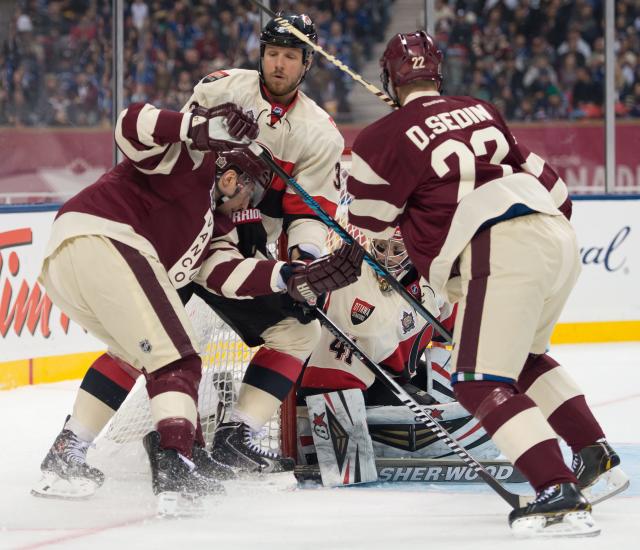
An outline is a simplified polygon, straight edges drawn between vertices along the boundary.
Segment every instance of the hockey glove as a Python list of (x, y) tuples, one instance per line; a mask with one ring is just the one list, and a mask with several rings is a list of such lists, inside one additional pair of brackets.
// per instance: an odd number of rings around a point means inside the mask
[(311, 303), (315, 303), (318, 296), (326, 292), (338, 289), (351, 284), (356, 281), (360, 274), (364, 252), (363, 248), (355, 243), (349, 245), (343, 244), (339, 250), (329, 255), (309, 263), (296, 262), (283, 266), (281, 273), (289, 294), (296, 301)]
[(191, 107), (192, 116), (187, 134), (192, 141), (191, 148), (202, 151), (216, 151), (234, 148), (240, 145), (248, 145), (250, 140), (257, 138), (259, 127), (252, 114), (244, 111), (234, 103), (227, 103), (208, 109), (194, 103)]

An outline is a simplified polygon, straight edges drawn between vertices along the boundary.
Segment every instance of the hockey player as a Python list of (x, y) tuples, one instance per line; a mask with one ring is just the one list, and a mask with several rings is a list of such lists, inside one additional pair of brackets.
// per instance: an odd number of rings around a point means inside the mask
[[(260, 142), (280, 165), (331, 215), (336, 215), (338, 195), (334, 182), (335, 169), (345, 143), (330, 117), (303, 93), (299, 87), (312, 63), (313, 49), (272, 20), (265, 25), (260, 37), (259, 72), (235, 69), (213, 73), (196, 86), (191, 100), (207, 107), (223, 99), (233, 101), (254, 112), (260, 126)], [(236, 469), (262, 472), (293, 469), (293, 461), (261, 451), (252, 443), (254, 434), (270, 419), (299, 376), (303, 363), (317, 344), (320, 334), (319, 322), (305, 318), (280, 296), (265, 297), (249, 301), (221, 298), (199, 286), (197, 292), (234, 328), (249, 346), (262, 345), (247, 368), (230, 421), (221, 425), (215, 433), (212, 455), (217, 459), (232, 464)], [(327, 227), (301, 199), (290, 190), (280, 178), (275, 178), (259, 206), (259, 214), (269, 243), (274, 243), (282, 230), (286, 236), (288, 253), (292, 260), (312, 260), (322, 255), (327, 235)], [(305, 14), (284, 17), (313, 41), (317, 38), (313, 23)]]
[[(156, 430), (144, 439), (151, 460), (154, 492), (174, 491), (200, 493), (218, 489), (219, 465), (201, 448), (204, 443), (197, 419), (197, 392), (202, 366), (189, 322), (176, 290), (195, 278), (212, 238), (229, 233), (220, 214), (214, 218), (213, 208), (217, 203), (217, 192), (234, 195), (239, 175), (224, 173), (212, 194), (217, 156), (206, 154), (223, 146), (229, 148), (257, 135), (258, 128), (253, 118), (231, 103), (209, 110), (196, 105), (190, 113), (177, 113), (135, 103), (120, 116), (116, 130), (116, 142), (129, 158), (102, 177), (98, 182), (69, 201), (61, 210), (55, 222), (41, 277), (51, 299), (76, 321), (106, 342), (111, 354), (101, 357), (83, 380), (72, 415), (42, 464), (44, 479), (33, 492), (38, 495), (78, 497), (90, 494), (103, 482), (103, 474), (85, 463), (87, 446), (112, 414), (114, 387), (109, 381), (123, 382), (115, 393), (117, 401), (131, 384), (132, 370), (145, 372)], [(292, 265), (272, 260), (240, 264), (244, 258), (226, 258), (226, 284), (233, 279), (235, 296), (248, 296), (278, 293), (285, 289), (296, 299), (304, 299), (296, 288), (300, 285), (320, 293), (329, 289), (336, 280), (346, 284), (356, 278), (361, 255), (350, 256), (346, 248), (329, 258), (307, 265)], [(246, 169), (258, 160), (241, 147), (227, 154), (242, 159), (241, 169)], [(124, 366), (117, 376), (103, 376), (117, 364)], [(228, 132), (216, 118), (224, 116)], [(234, 267), (242, 275), (234, 278)], [(313, 282), (306, 276), (313, 272)], [(218, 273), (211, 280), (220, 280)]]
[[(421, 404), (428, 405), (433, 403), (434, 399), (426, 393), (425, 379), (421, 382), (422, 388), (411, 383), (419, 366), (419, 361), (431, 339), (433, 330), (422, 317), (395, 292), (384, 279), (377, 276), (373, 270), (365, 270), (356, 283), (331, 293), (325, 299), (324, 310), (331, 319), (351, 336), (373, 360), (377, 361), (390, 373), (401, 380), (405, 389)], [(368, 404), (392, 404), (384, 388), (376, 384), (374, 375), (336, 338), (328, 330), (323, 328), (320, 342), (311, 354), (304, 372), (299, 391), (300, 397), (314, 393), (356, 388), (367, 392), (365, 400)], [(394, 234), (390, 239), (373, 239), (369, 247), (372, 254), (391, 274), (399, 280), (416, 299), (437, 316), (441, 313), (447, 318), (452, 309), (435, 295), (410, 262), (400, 232), (397, 228)]]
[[(353, 197), (348, 220), (372, 238), (385, 238), (399, 222), (411, 260), (433, 288), (459, 307), (454, 329), (453, 378), (455, 393), (461, 404), (476, 416), (504, 454), (518, 467), (535, 489), (538, 497), (526, 507), (513, 510), (508, 521), (518, 535), (597, 535), (599, 531), (590, 515), (591, 506), (581, 491), (619, 463), (619, 457), (607, 443), (580, 390), (559, 364), (546, 354), (549, 337), (581, 269), (576, 238), (569, 221), (571, 205), (565, 184), (548, 164), (516, 142), (497, 110), (491, 104), (471, 97), (440, 96), (442, 55), (431, 37), (422, 31), (410, 34), (398, 34), (390, 40), (381, 59), (383, 85), (401, 108), (364, 129), (354, 143), (352, 169), (347, 186)], [(555, 435), (561, 436), (574, 451), (573, 468), (565, 466)]]
[[(282, 167), (289, 173), (332, 215), (337, 209), (337, 191), (333, 184), (335, 166), (339, 161), (345, 143), (330, 117), (298, 89), (312, 63), (313, 50), (271, 20), (261, 33), (261, 51), (259, 71), (233, 69), (210, 74), (197, 85), (184, 110), (194, 103), (205, 109), (222, 101), (231, 101), (256, 114), (261, 133), (259, 141)], [(228, 302), (228, 309), (237, 315), (230, 322), (250, 344), (265, 343), (249, 365), (231, 421), (220, 428), (213, 451), (216, 456), (239, 469), (262, 471), (292, 469), (293, 462), (258, 450), (252, 443), (252, 432), (259, 430), (272, 415), (299, 375), (304, 361), (317, 342), (320, 332), (318, 322), (297, 318), (287, 300), (278, 295), (249, 304), (244, 300)], [(284, 229), (288, 243), (288, 253), (292, 260), (312, 260), (322, 253), (327, 232), (326, 227), (298, 196), (289, 191), (283, 181), (276, 177), (266, 192), (259, 209), (261, 229), (272, 243)], [(112, 358), (103, 356), (87, 374), (83, 385), (86, 392), (74, 408), (72, 419), (82, 418), (94, 428), (84, 432), (89, 441), (105, 425), (133, 385), (132, 377), (125, 373)], [(317, 35), (311, 21), (306, 15), (286, 17), (288, 21), (315, 41)], [(154, 163), (144, 168), (152, 173), (175, 165), (175, 157), (169, 155), (154, 157)], [(137, 144), (124, 144), (124, 153), (138, 159)], [(225, 265), (220, 265), (216, 275), (225, 275)], [(207, 292), (211, 302), (217, 299)], [(213, 261), (207, 265), (217, 267)]]
[[(386, 281), (371, 270), (364, 270), (356, 283), (328, 294), (323, 305), (328, 317), (347, 333), (366, 354), (381, 365), (420, 404), (433, 407), (434, 413), (448, 425), (456, 426), (454, 436), (480, 459), (494, 459), (499, 453), (472, 416), (455, 402), (450, 382), (450, 351), (432, 341), (433, 329)], [(413, 414), (393, 396), (346, 346), (327, 329), (323, 327), (320, 342), (309, 358), (297, 393), (299, 405), (304, 405), (304, 398), (311, 395), (355, 388), (363, 390), (368, 410), (378, 428), (385, 424), (406, 424), (409, 430), (415, 423)], [(390, 239), (373, 239), (369, 245), (370, 252), (406, 289), (447, 327), (453, 325), (452, 307), (436, 295), (410, 262), (400, 231), (396, 230)], [(375, 456), (414, 457), (440, 457), (447, 453), (440, 441), (430, 438), (415, 449), (407, 449), (406, 445), (377, 438), (373, 435)], [(298, 449), (300, 458), (315, 457), (316, 451), (310, 444), (308, 416), (304, 412), (298, 415)]]

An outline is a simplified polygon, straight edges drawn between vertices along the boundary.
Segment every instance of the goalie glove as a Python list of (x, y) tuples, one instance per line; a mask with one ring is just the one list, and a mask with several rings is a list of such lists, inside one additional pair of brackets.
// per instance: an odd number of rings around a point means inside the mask
[(326, 292), (339, 289), (355, 282), (360, 275), (362, 262), (365, 250), (354, 241), (352, 244), (343, 244), (339, 250), (329, 255), (309, 263), (299, 262), (284, 265), (281, 271), (281, 275), (286, 285), (287, 292), (296, 301), (314, 304), (319, 296)]
[(245, 112), (239, 107), (233, 103), (225, 103), (210, 109), (205, 108), (194, 102), (191, 107), (192, 118), (186, 135), (192, 141), (191, 148), (202, 151), (215, 151), (234, 148), (240, 145), (248, 145), (250, 140), (255, 139), (259, 132), (258, 124), (251, 113)]

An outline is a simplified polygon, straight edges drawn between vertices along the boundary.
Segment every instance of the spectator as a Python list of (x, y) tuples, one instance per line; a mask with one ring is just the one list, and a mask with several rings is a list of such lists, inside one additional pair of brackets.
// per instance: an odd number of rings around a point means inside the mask
[(584, 117), (595, 118), (601, 116), (602, 94), (602, 88), (597, 83), (593, 82), (590, 72), (586, 67), (579, 67), (577, 71), (577, 79), (572, 91), (572, 98), (573, 116), (577, 118)]
[(569, 30), (567, 39), (557, 48), (558, 55), (563, 56), (568, 53), (572, 53), (577, 56), (580, 65), (584, 65), (587, 59), (589, 59), (591, 55), (591, 46), (581, 38), (580, 33), (576, 28)]
[(131, 11), (133, 26), (141, 32), (145, 26), (149, 13), (148, 6), (144, 0), (135, 0), (131, 6)]
[[(438, 45), (446, 52), (446, 94), (467, 94), (471, 88), (483, 97), (496, 101), (508, 118), (547, 119), (551, 116), (600, 116), (604, 75), (603, 2), (599, 0), (574, 0), (542, 2), (497, 1), (479, 2), (437, 0), (435, 8)], [(0, 68), (0, 124), (42, 125), (47, 124), (110, 124), (111, 70), (111, 2), (107, 0), (42, 0), (17, 3), (26, 8), (17, 10), (7, 30), (0, 29), (2, 48)], [(170, 92), (170, 82), (194, 83), (212, 71), (232, 65), (255, 69), (259, 54), (257, 12), (241, 0), (131, 0), (125, 21), (125, 105), (133, 98), (148, 97), (156, 104), (177, 109), (181, 91)], [(316, 2), (271, 1), (271, 9), (306, 11), (316, 23), (320, 44), (360, 73), (388, 24), (391, 0), (320, 0)], [(616, 79), (620, 100), (619, 116), (638, 116), (637, 109), (629, 108), (635, 98), (635, 84), (640, 80), (640, 12), (634, 0), (617, 0), (615, 27), (618, 64)], [(316, 54), (313, 68), (303, 85), (306, 92), (340, 121), (351, 120), (349, 97), (354, 82)], [(61, 91), (46, 97), (46, 74), (54, 74)], [(579, 98), (590, 97), (585, 111), (575, 103), (574, 87)], [(92, 107), (85, 114), (80, 107), (89, 96)], [(577, 74), (580, 66), (587, 71), (579, 83)], [(526, 97), (530, 105), (515, 107)]]

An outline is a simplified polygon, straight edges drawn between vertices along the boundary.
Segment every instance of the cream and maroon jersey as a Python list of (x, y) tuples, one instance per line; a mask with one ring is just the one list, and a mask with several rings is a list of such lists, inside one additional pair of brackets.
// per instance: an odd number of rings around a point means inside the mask
[[(231, 69), (212, 73), (195, 86), (193, 95), (184, 107), (185, 112), (194, 101), (207, 109), (226, 102), (232, 102), (253, 113), (259, 123), (260, 131), (257, 141), (268, 151), (277, 163), (301, 185), (331, 216), (335, 216), (338, 199), (338, 188), (335, 181), (336, 167), (340, 160), (344, 146), (344, 141), (331, 117), (314, 102), (300, 91), (288, 107), (268, 101), (256, 70)], [(279, 178), (275, 178), (260, 205), (269, 242), (275, 242), (283, 225), (287, 234), (288, 246), (292, 247), (303, 243), (312, 244), (319, 252), (324, 249), (327, 232), (326, 226), (301, 199)]]
[(553, 169), (539, 157), (517, 143), (498, 111), (491, 104), (472, 97), (441, 96), (436, 92), (412, 93), (403, 107), (365, 128), (354, 141), (351, 170), (346, 186), (354, 198), (349, 207), (349, 221), (373, 238), (389, 238), (399, 222), (405, 244), (414, 265), (436, 292), (445, 295), (445, 287), (457, 258), (476, 233), (501, 221), (534, 212), (570, 217), (571, 205), (566, 185)]
[(214, 229), (210, 246), (205, 259), (193, 281), (216, 295), (234, 299), (247, 299), (282, 292), (282, 288), (278, 286), (278, 282), (280, 271), (285, 262), (267, 258), (257, 251), (253, 257), (244, 257), (239, 248), (239, 238), (237, 226), (247, 223), (260, 223), (262, 216), (258, 208), (249, 208), (235, 212), (229, 216), (214, 212)]
[[(356, 283), (330, 293), (325, 304), (325, 309), (329, 318), (355, 341), (369, 357), (380, 364), (395, 375), (401, 375), (405, 369), (414, 365), (421, 353), (431, 340), (432, 329), (418, 312), (412, 307), (395, 291), (383, 292), (380, 288), (378, 278), (372, 270), (366, 269)], [(301, 384), (302, 388), (318, 388), (339, 389), (354, 388), (367, 389), (373, 382), (375, 377), (350, 350), (323, 327), (320, 341), (310, 356)], [(443, 303), (422, 278), (407, 285), (407, 290), (417, 299), (437, 318)]]
[(127, 158), (64, 204), (57, 215), (45, 253), (45, 258), (51, 255), (65, 240), (83, 235), (102, 235), (123, 243), (156, 259), (162, 263), (175, 287), (179, 289), (195, 277), (211, 239), (213, 228), (213, 216), (210, 197), (215, 175), (215, 157), (213, 153), (206, 154), (189, 149), (187, 134), (191, 115), (156, 108), (148, 104), (135, 103), (121, 113), (115, 131), (116, 142)]

